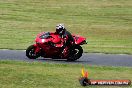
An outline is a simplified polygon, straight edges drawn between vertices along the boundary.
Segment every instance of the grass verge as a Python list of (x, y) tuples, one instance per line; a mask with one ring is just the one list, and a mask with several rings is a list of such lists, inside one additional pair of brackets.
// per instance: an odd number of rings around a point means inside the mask
[[(78, 81), (78, 79), (81, 75), (81, 71), (82, 65), (80, 64), (57, 64), (42, 62), (29, 62), (11, 61), (0, 61), (0, 88), (82, 88)], [(98, 66), (94, 66), (84, 65), (86, 71), (87, 70), (89, 73), (89, 78), (96, 79), (128, 79), (132, 80), (132, 68), (126, 67), (116, 67)], [(85, 88), (123, 88), (125, 87), (111, 86), (92, 86), (88, 87)], [(124, 88), (128, 88), (132, 87), (132, 86), (129, 86)]]

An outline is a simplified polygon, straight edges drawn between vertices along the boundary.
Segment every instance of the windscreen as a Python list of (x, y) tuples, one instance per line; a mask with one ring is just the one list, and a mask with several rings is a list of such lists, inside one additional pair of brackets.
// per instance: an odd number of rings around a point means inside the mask
[(46, 39), (50, 37), (50, 33), (48, 32), (46, 32), (39, 37), (42, 39)]

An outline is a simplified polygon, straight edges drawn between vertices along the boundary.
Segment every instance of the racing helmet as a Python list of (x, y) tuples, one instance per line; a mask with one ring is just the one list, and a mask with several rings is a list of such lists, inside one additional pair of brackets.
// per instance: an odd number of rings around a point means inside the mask
[(58, 24), (56, 27), (56, 33), (62, 35), (64, 34), (66, 30), (63, 24)]

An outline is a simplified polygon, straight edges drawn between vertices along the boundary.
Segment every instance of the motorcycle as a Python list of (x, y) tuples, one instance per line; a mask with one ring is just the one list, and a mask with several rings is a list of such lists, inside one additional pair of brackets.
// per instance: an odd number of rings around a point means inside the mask
[[(86, 40), (87, 39), (83, 37), (78, 35), (72, 35), (73, 39), (74, 39), (74, 43), (73, 43), (74, 45), (66, 47), (65, 48), (64, 46), (62, 50), (63, 43), (61, 45), (62, 40), (65, 41), (67, 40), (60, 38), (61, 37), (57, 34), (50, 32), (43, 32), (39, 34), (38, 34), (35, 40), (36, 43), (32, 45), (29, 46), (26, 50), (26, 56), (30, 59), (35, 59), (41, 56), (42, 57), (46, 58), (59, 59), (67, 59), (69, 61), (74, 61), (78, 59), (82, 56), (83, 50), (81, 46), (81, 45), (86, 44), (87, 44)], [(57, 46), (54, 46), (55, 45)]]

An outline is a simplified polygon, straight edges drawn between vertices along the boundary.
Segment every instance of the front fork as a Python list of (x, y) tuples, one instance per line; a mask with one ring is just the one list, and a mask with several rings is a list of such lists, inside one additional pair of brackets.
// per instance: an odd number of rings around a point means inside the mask
[(35, 51), (35, 54), (40, 53), (40, 47), (36, 44), (34, 44), (35, 49), (34, 53)]

